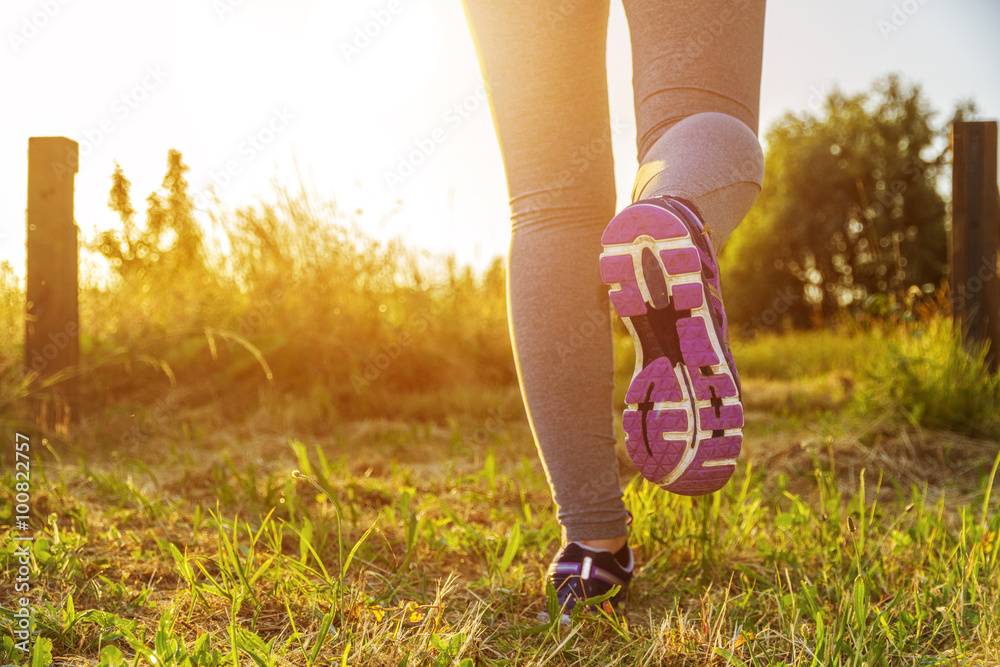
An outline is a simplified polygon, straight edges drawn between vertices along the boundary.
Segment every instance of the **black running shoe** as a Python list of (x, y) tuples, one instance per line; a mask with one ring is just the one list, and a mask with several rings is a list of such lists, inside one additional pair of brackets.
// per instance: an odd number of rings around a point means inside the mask
[[(617, 587), (618, 591), (605, 602), (618, 611), (623, 611), (627, 602), (629, 585), (633, 575), (634, 559), (631, 548), (627, 546), (628, 560), (627, 567), (623, 567), (612, 552), (605, 550), (593, 550), (575, 542), (569, 542), (558, 554), (548, 570), (548, 577), (556, 591), (563, 614), (563, 621), (568, 623), (570, 612), (579, 601), (604, 595)], [(550, 617), (546, 611), (539, 616), (545, 621)]]

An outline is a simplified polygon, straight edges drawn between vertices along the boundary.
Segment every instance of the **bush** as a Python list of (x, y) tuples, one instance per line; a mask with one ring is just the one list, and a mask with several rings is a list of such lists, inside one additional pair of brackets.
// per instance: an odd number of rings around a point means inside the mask
[(988, 369), (986, 348), (966, 349), (949, 316), (939, 314), (919, 324), (901, 325), (880, 334), (877, 348), (863, 368), (854, 404), (861, 413), (887, 411), (901, 415), (914, 424), (949, 429), (974, 435), (991, 437), (1000, 436), (1000, 377)]
[[(83, 245), (80, 296), (82, 397), (91, 412), (117, 404), (148, 403), (171, 390), (192, 405), (211, 404), (225, 414), (253, 411), (263, 403), (276, 406), (296, 404), (302, 414), (315, 414), (314, 426), (329, 427), (338, 418), (397, 417), (407, 396), (421, 395), (422, 418), (443, 420), (450, 413), (448, 400), (426, 401), (431, 395), (468, 403), (468, 396), (517, 388), (506, 320), (504, 263), (498, 258), (482, 276), (446, 257), (434, 256), (370, 237), (361, 230), (360, 211), (350, 214), (303, 188), (289, 190), (277, 185), (273, 201), (228, 211), (217, 203), (206, 223), (196, 220), (180, 152), (170, 151), (162, 189), (148, 196), (145, 216), (139, 216), (131, 204), (131, 186), (120, 167), (113, 173), (109, 206), (122, 220), (118, 229), (96, 231)], [(4, 394), (17, 391), (24, 324), (5, 303), (23, 302), (23, 292), (9, 271), (0, 266), (0, 377)]]

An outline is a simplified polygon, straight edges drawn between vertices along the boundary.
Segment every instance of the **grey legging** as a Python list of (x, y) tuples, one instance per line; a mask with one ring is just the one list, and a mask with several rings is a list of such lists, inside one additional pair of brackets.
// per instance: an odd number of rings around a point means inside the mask
[[(613, 354), (608, 293), (599, 276), (600, 237), (616, 210), (605, 60), (609, 0), (463, 0), (490, 102), (506, 172), (513, 222), (508, 275), (509, 322), (521, 387), (531, 426), (552, 489), (566, 540), (614, 538), (625, 534), (625, 509), (619, 482), (613, 426)], [(764, 0), (623, 0), (631, 34), (639, 164), (633, 200), (669, 193), (693, 200), (703, 214), (718, 248), (750, 208), (763, 182), (763, 160), (757, 139)]]

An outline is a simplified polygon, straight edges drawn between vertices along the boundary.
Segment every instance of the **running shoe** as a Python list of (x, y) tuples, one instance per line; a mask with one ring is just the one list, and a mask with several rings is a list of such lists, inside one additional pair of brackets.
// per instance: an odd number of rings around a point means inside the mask
[(708, 494), (724, 487), (733, 474), (742, 444), (743, 412), (739, 379), (729, 346), (728, 329), (720, 289), (717, 257), (701, 216), (690, 202), (670, 196), (641, 200), (628, 206), (612, 219), (603, 235), (600, 269), (612, 303), (633, 338), (637, 363), (627, 394), (623, 422), (628, 453), (643, 476), (670, 492), (691, 496)]
[[(548, 580), (553, 583), (562, 613), (562, 622), (568, 622), (570, 613), (578, 602), (603, 595), (618, 587), (617, 591), (604, 603), (616, 611), (623, 611), (628, 599), (628, 590), (634, 568), (634, 556), (630, 547), (626, 546), (628, 561), (627, 566), (623, 566), (611, 551), (591, 549), (576, 542), (569, 542), (559, 552), (548, 570)], [(541, 620), (548, 621), (550, 616), (547, 611), (539, 615)]]

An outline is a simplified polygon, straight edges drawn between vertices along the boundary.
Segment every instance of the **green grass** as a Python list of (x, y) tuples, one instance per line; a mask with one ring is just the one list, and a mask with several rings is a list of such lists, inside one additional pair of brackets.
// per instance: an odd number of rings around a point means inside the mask
[(871, 353), (873, 340), (870, 334), (842, 327), (838, 329), (824, 329), (801, 332), (789, 336), (775, 333), (761, 334), (750, 340), (733, 339), (732, 343), (733, 353), (737, 360), (741, 376), (777, 380), (798, 380), (833, 373), (853, 372)]
[[(80, 463), (58, 463), (36, 442), (34, 551), (31, 561), (38, 629), (54, 659), (69, 664), (200, 665), (603, 665), (612, 664), (769, 665), (992, 664), (1000, 659), (1000, 617), (996, 614), (1000, 513), (989, 481), (995, 473), (995, 446), (909, 430), (881, 432), (880, 437), (904, 436), (928, 456), (941, 447), (965, 448), (938, 470), (862, 464), (893, 452), (869, 435), (836, 437), (811, 453), (763, 462), (751, 453), (731, 484), (718, 494), (697, 499), (674, 496), (626, 475), (626, 502), (635, 516), (630, 539), (640, 559), (627, 617), (579, 616), (569, 628), (536, 620), (545, 606), (544, 571), (560, 540), (546, 483), (522, 420), (491, 423), (470, 417), (445, 427), (412, 423), (358, 423), (322, 440), (303, 442), (249, 433), (221, 434), (173, 447), (162, 434), (147, 443), (161, 453), (155, 466), (137, 452), (115, 459), (97, 449), (80, 453)], [(2, 660), (26, 664), (5, 636)], [(11, 541), (4, 540), (3, 570), (14, 568)], [(4, 603), (4, 621), (11, 622), (11, 604)]]

